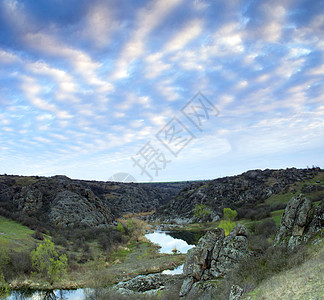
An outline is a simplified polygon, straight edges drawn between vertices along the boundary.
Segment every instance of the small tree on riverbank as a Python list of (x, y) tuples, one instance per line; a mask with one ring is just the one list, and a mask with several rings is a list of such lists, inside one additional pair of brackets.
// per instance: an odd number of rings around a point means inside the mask
[(55, 249), (54, 243), (49, 239), (45, 238), (43, 243), (40, 244), (36, 249), (31, 252), (31, 258), (34, 269), (45, 276), (48, 282), (52, 285), (56, 281), (66, 274), (67, 266), (67, 258), (65, 254), (59, 256), (59, 255)]

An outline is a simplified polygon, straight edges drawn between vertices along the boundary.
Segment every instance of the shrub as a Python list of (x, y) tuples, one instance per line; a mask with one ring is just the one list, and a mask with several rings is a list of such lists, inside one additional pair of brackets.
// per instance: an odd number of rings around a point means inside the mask
[(225, 235), (227, 235), (232, 231), (236, 224), (233, 220), (234, 220), (237, 215), (237, 212), (234, 210), (229, 209), (231, 208), (224, 208), (223, 211), (223, 218), (218, 226), (220, 228), (224, 229), (225, 233)]
[(211, 210), (204, 204), (196, 204), (194, 208), (193, 213), (194, 217), (196, 218), (200, 221), (205, 221), (209, 218), (211, 214)]
[(256, 234), (259, 234), (267, 238), (276, 233), (276, 225), (274, 220), (270, 219), (268, 219), (263, 222), (256, 225)]
[(237, 211), (233, 210), (229, 208), (224, 208), (223, 211), (223, 219), (226, 220), (233, 221), (237, 216)]
[(29, 251), (23, 252), (14, 252), (14, 251), (9, 254), (10, 262), (10, 268), (11, 272), (10, 276), (13, 277), (22, 274), (30, 274), (32, 270), (32, 263)]
[(38, 240), (44, 240), (43, 234), (39, 231), (37, 229), (32, 235), (32, 237)]
[(259, 255), (248, 256), (241, 260), (233, 269), (226, 280), (226, 283), (228, 287), (233, 284), (237, 284), (244, 288), (245, 292), (248, 292), (252, 290), (264, 280), (273, 276), (281, 272), (292, 268), (304, 262), (307, 256), (306, 248), (300, 247), (296, 247), (293, 252), (290, 251), (284, 248), (276, 247), (277, 248), (269, 247), (263, 254)]
[(59, 256), (55, 249), (54, 243), (50, 239), (45, 238), (43, 243), (40, 244), (36, 249), (31, 252), (31, 258), (34, 269), (38, 272), (44, 275), (50, 284), (52, 284), (62, 276), (66, 274), (67, 266), (67, 258), (65, 254)]

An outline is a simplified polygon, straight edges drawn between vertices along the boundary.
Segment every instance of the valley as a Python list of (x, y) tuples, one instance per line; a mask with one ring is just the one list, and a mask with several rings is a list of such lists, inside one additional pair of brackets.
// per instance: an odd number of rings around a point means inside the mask
[[(319, 168), (299, 169), (292, 168), (283, 170), (255, 170), (246, 172), (240, 175), (201, 182), (156, 183), (152, 184), (84, 181), (71, 179), (64, 176), (47, 177), (6, 175), (0, 175), (0, 266), (3, 276), (0, 284), (3, 298), (15, 291), (90, 289), (81, 296), (86, 299), (108, 299), (117, 293), (119, 298), (146, 297), (157, 299), (177, 299), (185, 274), (171, 275), (162, 275), (164, 270), (172, 270), (183, 264), (187, 258), (185, 252), (179, 253), (180, 245), (175, 247), (168, 253), (161, 253), (161, 247), (147, 239), (154, 232), (165, 232), (174, 239), (179, 239), (193, 246), (201, 243), (201, 238), (227, 222), (236, 225), (244, 226), (248, 232), (247, 250), (258, 257), (269, 254), (288, 202), (302, 194), (308, 199), (313, 211), (319, 211), (323, 205), (324, 193), (324, 171)], [(37, 249), (47, 238), (54, 243), (58, 255), (67, 255), (66, 275), (50, 283), (41, 273), (37, 273), (30, 257), (31, 251)], [(287, 263), (288, 268), (277, 271), (284, 276), (295, 268), (307, 268), (308, 259), (311, 265), (320, 258), (313, 253), (322, 253), (323, 245), (323, 230), (314, 234), (303, 251), (303, 258), (296, 257), (296, 263)], [(256, 295), (271, 283), (276, 272), (272, 271), (259, 282), (255, 282), (249, 287), (243, 287), (245, 294)], [(131, 289), (126, 286), (123, 291), (110, 289), (118, 283), (136, 279), (138, 275), (149, 275), (143, 277), (145, 289), (140, 291), (137, 281), (130, 283)], [(228, 280), (214, 279), (222, 294), (229, 293)], [(237, 213), (231, 220), (225, 218), (224, 209)], [(74, 299), (72, 293), (63, 299)], [(317, 286), (324, 284), (316, 277)], [(163, 239), (160, 235), (156, 241)]]

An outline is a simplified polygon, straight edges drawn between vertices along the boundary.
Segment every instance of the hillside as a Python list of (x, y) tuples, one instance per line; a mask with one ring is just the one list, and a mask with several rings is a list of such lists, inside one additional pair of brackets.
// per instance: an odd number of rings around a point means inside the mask
[(162, 183), (146, 184), (90, 181), (76, 180), (71, 179), (65, 176), (42, 177), (36, 176), (26, 176), (0, 175), (0, 215), (12, 218), (30, 226), (31, 224), (35, 227), (46, 224), (53, 226), (63, 227), (70, 226), (89, 226), (93, 227), (110, 224), (116, 218), (126, 213), (134, 213), (151, 211), (166, 203), (184, 187), (189, 183), (185, 182), (175, 183)]
[(185, 188), (171, 201), (165, 206), (158, 210), (157, 216), (167, 220), (181, 220), (193, 221), (193, 211), (196, 204), (205, 204), (211, 211), (210, 220), (221, 217), (223, 207), (229, 207), (237, 210), (239, 214), (239, 218), (257, 218), (262, 219), (272, 211), (282, 209), (292, 196), (302, 193), (310, 197), (313, 201), (317, 201), (324, 197), (324, 171), (319, 168), (301, 169), (290, 168), (282, 170), (252, 170), (236, 176), (220, 178), (207, 182), (195, 183)]

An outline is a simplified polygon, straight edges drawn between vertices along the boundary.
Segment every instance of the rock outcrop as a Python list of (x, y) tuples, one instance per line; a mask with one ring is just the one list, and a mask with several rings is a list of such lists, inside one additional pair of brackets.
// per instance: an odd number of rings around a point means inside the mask
[(163, 289), (166, 284), (167, 280), (169, 279), (169, 275), (164, 275), (157, 273), (159, 274), (141, 275), (136, 277), (128, 281), (119, 283), (119, 284), (115, 286), (115, 289), (120, 291), (121, 293), (126, 292), (125, 290), (131, 291), (134, 292), (142, 292), (140, 293), (151, 291), (157, 291)]
[(311, 201), (301, 194), (300, 195), (291, 199), (287, 205), (281, 220), (281, 222), (274, 241), (274, 246), (281, 246), (286, 247), (289, 249), (294, 249), (296, 246), (308, 241), (313, 235), (320, 231), (324, 229), (324, 199), (321, 203), (315, 210)]
[[(313, 178), (320, 172), (324, 172), (319, 168), (300, 169), (292, 168), (280, 170), (253, 170), (245, 172), (240, 175), (220, 178), (214, 180), (196, 183), (186, 187), (165, 207), (160, 209), (159, 213), (164, 216), (168, 220), (173, 220), (177, 218), (188, 219), (193, 218), (193, 210), (196, 204), (205, 204), (210, 208), (211, 212), (210, 220), (217, 216), (222, 216), (221, 207), (231, 207), (234, 203), (237, 208), (243, 207), (250, 211), (270, 196), (282, 192), (294, 192), (294, 184), (300, 182)], [(320, 191), (324, 187), (317, 185), (309, 190), (312, 191), (316, 188)]]
[(228, 236), (225, 237), (224, 230), (219, 228), (209, 231), (200, 239), (196, 247), (193, 248), (188, 251), (183, 269), (185, 278), (180, 291), (180, 297), (185, 296), (189, 294), (190, 290), (200, 282), (221, 277), (227, 274), (239, 260), (248, 254), (248, 231), (243, 225), (237, 225)]
[(187, 182), (142, 184), (138, 183), (130, 183), (108, 182), (73, 180), (65, 176), (59, 175), (50, 177), (28, 176), (0, 175), (0, 215), (12, 218), (22, 222), (28, 219), (28, 224), (47, 224), (60, 227), (73, 226), (89, 226), (93, 227), (110, 224), (113, 219), (121, 216), (127, 213), (134, 213), (151, 211), (156, 209), (168, 201), (187, 184)]

